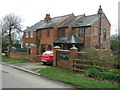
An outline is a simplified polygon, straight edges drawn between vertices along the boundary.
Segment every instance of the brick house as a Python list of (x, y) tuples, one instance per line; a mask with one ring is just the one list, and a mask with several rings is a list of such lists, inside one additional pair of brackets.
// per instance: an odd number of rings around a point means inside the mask
[(110, 23), (106, 16), (102, 10), (101, 5), (98, 10), (97, 14), (91, 15), (86, 16), (85, 14), (76, 16), (73, 14), (66, 15), (52, 18), (51, 19), (50, 14), (46, 14), (46, 17), (42, 20), (32, 26), (27, 28), (24, 32), (23, 39), (23, 45), (26, 46), (31, 47), (29, 46), (35, 45), (37, 46), (37, 50), (38, 54), (40, 54), (47, 50), (53, 49), (54, 46), (59, 46), (63, 49), (68, 49), (72, 47), (72, 45), (75, 45), (78, 49), (79, 51), (86, 48), (97, 48), (106, 49), (110, 49)]

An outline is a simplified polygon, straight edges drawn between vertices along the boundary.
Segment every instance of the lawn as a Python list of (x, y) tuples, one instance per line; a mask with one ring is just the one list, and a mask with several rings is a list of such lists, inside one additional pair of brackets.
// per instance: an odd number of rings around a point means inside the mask
[(72, 72), (67, 70), (65, 70), (61, 68), (52, 66), (53, 67), (49, 67), (38, 70), (39, 69), (35, 69), (39, 71), (36, 72), (39, 73), (42, 75), (54, 80), (56, 80), (66, 83), (71, 84), (76, 87), (79, 88), (118, 88), (118, 85), (108, 84), (109, 83), (99, 82), (94, 80), (84, 79), (86, 78), (81, 78), (77, 76), (75, 76), (76, 72)]
[(12, 64), (22, 63), (26, 62), (30, 62), (30, 60), (24, 59), (16, 59), (4, 57), (2, 57), (2, 62), (8, 62)]

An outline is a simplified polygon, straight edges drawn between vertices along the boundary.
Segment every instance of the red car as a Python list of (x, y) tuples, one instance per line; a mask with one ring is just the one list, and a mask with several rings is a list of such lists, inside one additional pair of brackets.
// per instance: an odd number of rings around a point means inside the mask
[(42, 54), (41, 59), (41, 60), (43, 63), (44, 64), (53, 64), (53, 59), (54, 61), (53, 54), (53, 50), (50, 50), (46, 51)]

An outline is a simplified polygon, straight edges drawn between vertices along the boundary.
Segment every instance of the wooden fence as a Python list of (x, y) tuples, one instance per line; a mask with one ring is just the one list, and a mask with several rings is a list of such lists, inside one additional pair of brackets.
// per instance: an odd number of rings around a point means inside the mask
[(87, 72), (85, 71), (89, 68), (102, 68), (106, 71), (113, 70), (118, 70), (114, 68), (116, 67), (114, 65), (118, 64), (115, 62), (101, 61), (96, 60), (92, 60), (78, 59), (74, 59), (74, 63), (73, 67), (74, 71), (84, 72), (82, 73)]

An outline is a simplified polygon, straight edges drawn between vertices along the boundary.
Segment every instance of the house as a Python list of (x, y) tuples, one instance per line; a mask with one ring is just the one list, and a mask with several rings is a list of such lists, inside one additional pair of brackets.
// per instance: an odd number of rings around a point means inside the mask
[(30, 49), (30, 46), (37, 46), (37, 54), (40, 54), (47, 50), (53, 49), (54, 46), (59, 46), (63, 49), (68, 49), (72, 47), (72, 45), (75, 45), (77, 47), (79, 51), (84, 49), (87, 48), (95, 48), (100, 49), (98, 48), (105, 49), (110, 49), (110, 27), (111, 25), (105, 14), (100, 6), (98, 10), (97, 14), (90, 15), (86, 16), (85, 14), (76, 16), (73, 14), (65, 15), (52, 18), (51, 19), (50, 14), (46, 14), (46, 17), (42, 20), (32, 26), (27, 28), (24, 32), (23, 39), (23, 45), (29, 47)]

